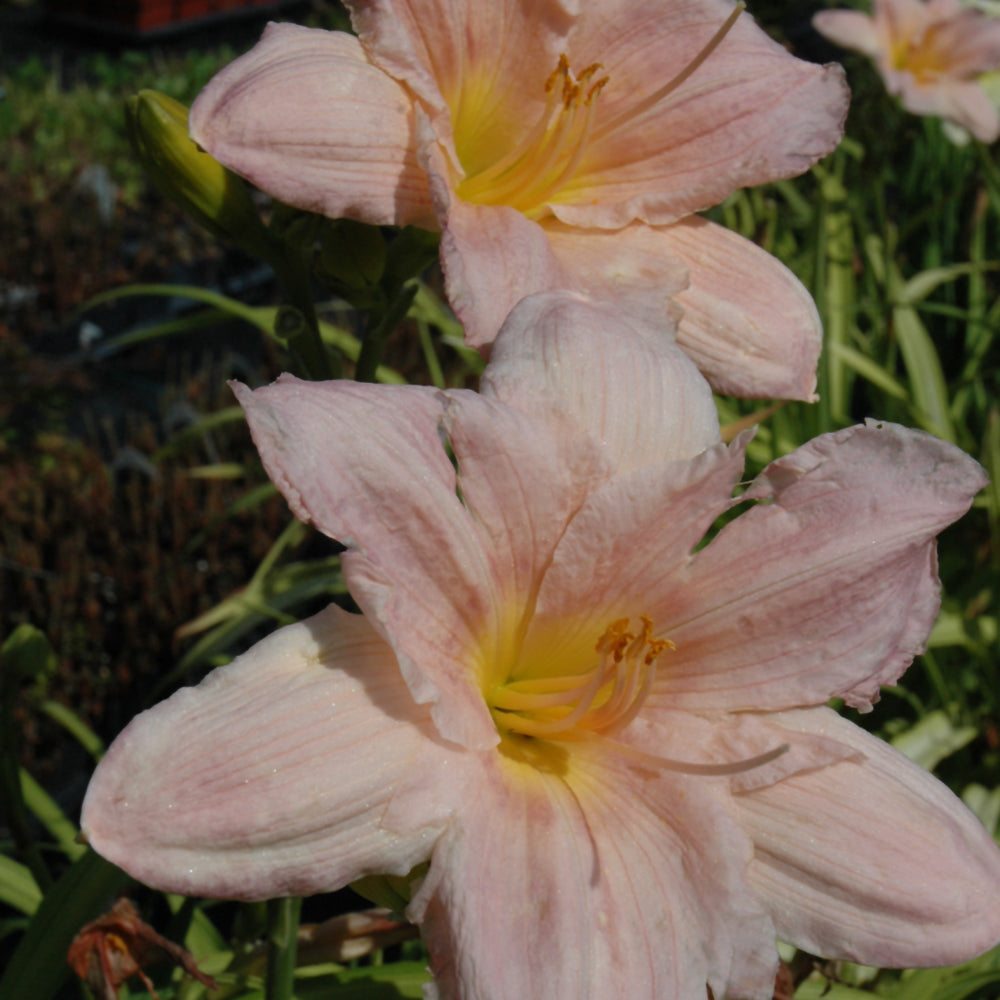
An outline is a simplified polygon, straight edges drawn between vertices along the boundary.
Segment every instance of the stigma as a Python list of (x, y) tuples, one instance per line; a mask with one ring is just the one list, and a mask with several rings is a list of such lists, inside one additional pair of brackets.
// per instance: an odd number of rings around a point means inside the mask
[(538, 677), (500, 684), (489, 699), (494, 720), (502, 731), (537, 738), (561, 740), (581, 739), (591, 735), (611, 735), (627, 726), (638, 713), (652, 685), (657, 661), (664, 653), (675, 648), (669, 639), (654, 636), (653, 621), (646, 615), (639, 615), (637, 626), (633, 631), (630, 618), (617, 618), (601, 633), (593, 649), (594, 661), (589, 670), (579, 674)]

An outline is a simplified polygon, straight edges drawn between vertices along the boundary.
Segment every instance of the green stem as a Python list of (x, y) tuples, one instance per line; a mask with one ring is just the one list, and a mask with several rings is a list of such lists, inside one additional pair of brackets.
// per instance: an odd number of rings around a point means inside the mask
[(366, 332), (355, 372), (355, 380), (362, 382), (374, 382), (386, 339), (389, 335), (407, 315), (419, 288), (418, 282), (410, 281), (403, 285), (399, 292), (377, 324)]
[(279, 324), (283, 316), (298, 316), (297, 321), (286, 320), (286, 327), (279, 331), (285, 338), (297, 366), (305, 377), (311, 380), (327, 380), (341, 377), (339, 359), (335, 359), (326, 348), (321, 338), (307, 270), (291, 249), (274, 253), (271, 262), (291, 309), (279, 311)]
[(301, 901), (299, 897), (269, 900), (267, 904), (268, 926), (268, 946), (265, 994), (266, 1000), (291, 1000), (294, 996), (294, 974), (296, 965), (297, 939)]

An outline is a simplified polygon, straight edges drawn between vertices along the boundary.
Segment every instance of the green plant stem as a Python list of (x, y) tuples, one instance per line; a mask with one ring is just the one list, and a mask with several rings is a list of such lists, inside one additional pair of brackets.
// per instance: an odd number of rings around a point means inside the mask
[(265, 994), (266, 1000), (292, 1000), (294, 993), (294, 974), (296, 965), (297, 939), (301, 901), (299, 897), (269, 900), (267, 904), (268, 928), (268, 944)]
[(276, 253), (271, 262), (283, 291), (291, 306), (301, 316), (302, 322), (289, 327), (284, 333), (290, 351), (303, 376), (311, 380), (327, 380), (341, 377), (339, 362), (335, 362), (322, 340), (306, 268), (298, 261), (289, 260), (289, 256)]
[(398, 294), (390, 304), (378, 322), (366, 332), (355, 372), (355, 379), (360, 382), (374, 382), (387, 337), (407, 315), (419, 288), (418, 282), (410, 281), (402, 286)]

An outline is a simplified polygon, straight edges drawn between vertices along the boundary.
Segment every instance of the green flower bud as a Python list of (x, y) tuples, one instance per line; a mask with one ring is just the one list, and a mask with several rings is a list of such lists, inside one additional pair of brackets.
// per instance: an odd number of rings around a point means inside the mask
[(176, 100), (156, 91), (144, 90), (126, 101), (126, 122), (130, 140), (144, 168), (161, 192), (182, 207), (210, 232), (268, 260), (272, 252), (269, 239), (244, 182), (194, 143), (188, 135), (188, 109)]

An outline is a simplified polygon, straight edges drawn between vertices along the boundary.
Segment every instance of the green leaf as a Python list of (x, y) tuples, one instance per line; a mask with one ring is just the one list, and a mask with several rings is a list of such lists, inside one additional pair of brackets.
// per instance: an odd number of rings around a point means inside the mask
[(42, 900), (42, 893), (30, 871), (26, 866), (0, 853), (0, 901), (28, 916), (33, 914)]
[(859, 351), (844, 343), (834, 342), (827, 344), (830, 354), (881, 390), (887, 395), (905, 402), (909, 402), (909, 394), (906, 388), (895, 378), (875, 361)]
[(79, 716), (65, 705), (50, 699), (46, 699), (39, 705), (40, 709), (54, 721), (58, 723), (97, 761), (104, 755), (104, 743), (86, 724)]
[(21, 790), (25, 805), (45, 827), (61, 849), (71, 860), (75, 860), (85, 853), (86, 848), (76, 840), (77, 834), (77, 827), (68, 820), (58, 805), (23, 767), (20, 771)]
[(916, 411), (915, 415), (926, 430), (952, 443), (956, 443), (956, 434), (949, 408), (948, 392), (939, 357), (932, 339), (914, 309), (906, 306), (898, 306), (893, 309), (894, 329), (908, 374)]
[(859, 990), (838, 983), (834, 983), (824, 977), (817, 974), (810, 977), (800, 984), (795, 993), (795, 1000), (872, 1000), (872, 993), (865, 991)]
[(942, 709), (928, 714), (907, 731), (897, 736), (891, 741), (893, 746), (911, 760), (928, 770), (932, 770), (942, 760), (971, 742), (978, 734), (978, 730), (971, 726), (956, 726)]
[(891, 996), (891, 1000), (962, 1000), (990, 987), (1000, 984), (1000, 970), (997, 966), (999, 950), (995, 949), (971, 962), (952, 968), (918, 970), (904, 974), (899, 987)]
[(942, 284), (966, 275), (979, 273), (986, 270), (995, 270), (1000, 265), (968, 263), (928, 269), (911, 278), (896, 291), (894, 298), (895, 303), (899, 305), (913, 305), (921, 301)]
[(424, 962), (400, 962), (381, 966), (341, 971), (330, 977), (313, 978), (296, 977), (296, 1000), (420, 1000), (423, 996), (423, 986), (431, 981)]
[(977, 816), (987, 830), (995, 837), (1000, 833), (1000, 787), (990, 790), (979, 784), (974, 783), (966, 787), (963, 791), (961, 797), (966, 806)]

